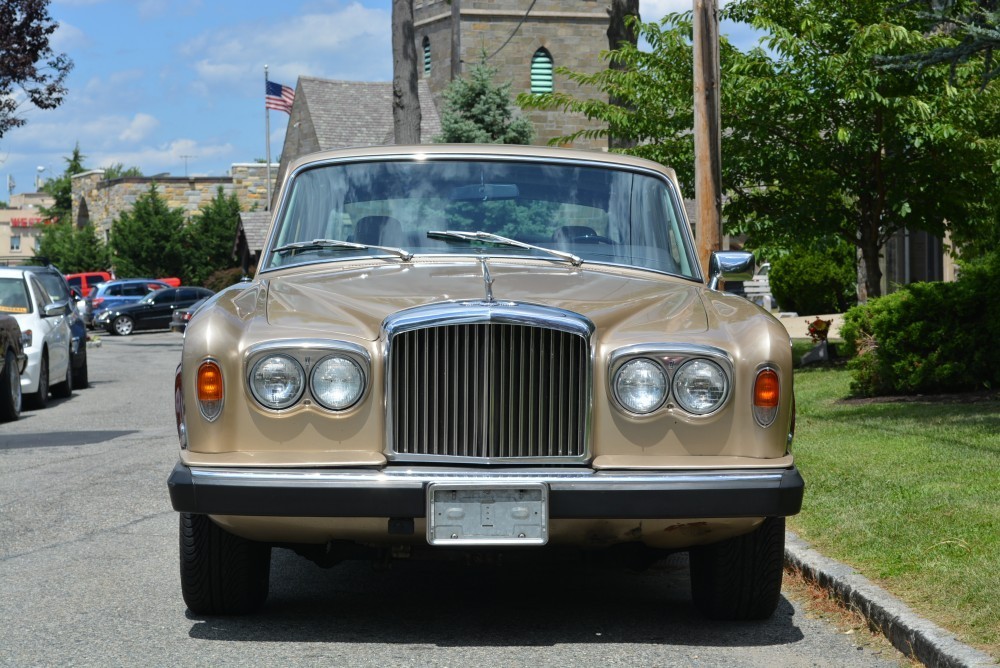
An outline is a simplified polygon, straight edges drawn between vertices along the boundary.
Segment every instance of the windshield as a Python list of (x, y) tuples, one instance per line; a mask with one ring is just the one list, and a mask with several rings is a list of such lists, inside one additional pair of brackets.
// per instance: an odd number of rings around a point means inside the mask
[[(585, 262), (634, 266), (697, 279), (697, 263), (691, 252), (689, 232), (674, 191), (665, 180), (647, 174), (612, 168), (556, 163), (443, 159), (330, 164), (303, 171), (294, 178), (278, 221), (271, 249), (263, 266), (266, 270), (296, 264), (378, 255), (409, 259), (409, 254), (488, 254), (494, 256), (525, 256), (556, 261), (568, 254)], [(479, 233), (485, 234), (444, 234), (440, 232)]]
[(20, 278), (0, 278), (0, 312), (5, 313), (23, 314), (31, 312), (31, 302), (28, 296), (27, 290), (27, 286), (24, 280)]

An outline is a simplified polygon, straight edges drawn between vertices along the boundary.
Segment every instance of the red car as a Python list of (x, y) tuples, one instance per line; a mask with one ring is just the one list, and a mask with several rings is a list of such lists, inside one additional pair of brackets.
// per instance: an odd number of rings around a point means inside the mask
[(84, 297), (88, 297), (95, 286), (99, 283), (106, 282), (112, 280), (112, 274), (102, 271), (96, 271), (94, 272), (87, 272), (67, 274), (66, 278), (71, 288), (75, 289)]

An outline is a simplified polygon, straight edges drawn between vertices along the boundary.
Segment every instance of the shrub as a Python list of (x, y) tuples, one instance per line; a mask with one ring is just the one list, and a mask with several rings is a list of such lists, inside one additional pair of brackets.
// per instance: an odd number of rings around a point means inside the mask
[(244, 275), (243, 270), (239, 267), (235, 268), (218, 270), (214, 272), (206, 278), (203, 285), (207, 288), (212, 290), (218, 292), (236, 283), (240, 282)]
[(974, 390), (995, 387), (1000, 383), (1000, 349), (994, 343), (1000, 336), (1000, 303), (991, 298), (990, 288), (1000, 277), (1000, 261), (993, 259), (968, 268), (956, 283), (918, 283), (849, 310), (840, 334), (858, 355), (848, 364), (853, 376), (852, 391), (862, 395), (933, 393)]
[(843, 243), (830, 250), (799, 250), (772, 261), (769, 279), (772, 294), (783, 310), (807, 314), (839, 313), (845, 311), (856, 302), (856, 273), (853, 248)]

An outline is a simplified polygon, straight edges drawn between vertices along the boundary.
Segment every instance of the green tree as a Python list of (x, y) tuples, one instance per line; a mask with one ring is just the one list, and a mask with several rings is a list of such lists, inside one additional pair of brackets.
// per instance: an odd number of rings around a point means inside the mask
[(61, 175), (46, 182), (42, 187), (42, 191), (53, 197), (54, 203), (52, 207), (42, 209), (43, 215), (53, 221), (69, 221), (71, 217), (72, 205), (72, 177), (87, 170), (84, 164), (86, 157), (82, 154), (78, 142), (69, 156), (65, 158), (66, 167)]
[(49, 0), (3, 0), (0, 4), (0, 138), (10, 129), (24, 125), (27, 121), (17, 113), (24, 99), (38, 109), (52, 109), (60, 105), (66, 93), (65, 80), (74, 63), (63, 53), (57, 54), (50, 48), (50, 39), (59, 25), (48, 14)]
[(472, 68), (468, 78), (454, 79), (444, 92), (444, 105), (441, 115), (442, 133), (435, 138), (435, 142), (447, 143), (530, 144), (534, 136), (533, 126), (526, 118), (515, 116), (510, 93), (511, 83), (493, 84), (497, 71), (486, 63), (485, 52), (481, 61)]
[(39, 240), (39, 246), (35, 257), (42, 258), (55, 265), (64, 273), (103, 270), (110, 266), (110, 258), (109, 249), (99, 237), (93, 225), (89, 223), (82, 228), (76, 228), (68, 218), (46, 224)]
[[(897, 11), (897, 0), (861, 0), (851, 3), (823, 0), (790, 3), (779, 0), (738, 0), (726, 8), (727, 17), (765, 33), (764, 46), (741, 52), (723, 38), (720, 49), (722, 67), (723, 187), (728, 194), (724, 214), (729, 231), (748, 233), (751, 244), (789, 248), (832, 235), (856, 246), (859, 256), (859, 296), (880, 295), (879, 255), (887, 240), (902, 227), (943, 235), (947, 227), (955, 240), (976, 235), (992, 223), (998, 195), (994, 169), (1000, 156), (1000, 94), (994, 85), (980, 92), (977, 63), (958, 64), (953, 74), (945, 67), (925, 69), (920, 76), (874, 67), (875, 57), (924, 50), (955, 40), (947, 35), (922, 33), (925, 21), (911, 11)], [(574, 80), (633, 103), (624, 107), (597, 100), (578, 100), (562, 93), (518, 97), (521, 106), (573, 110), (608, 123), (605, 129), (579, 132), (554, 141), (567, 141), (581, 135), (632, 137), (639, 145), (627, 151), (673, 165), (689, 193), (693, 188), (693, 127), (690, 14), (672, 14), (659, 25), (645, 24), (639, 29), (651, 48), (645, 52), (626, 44), (606, 57), (629, 65), (623, 70), (609, 69), (590, 76), (563, 71)]]
[(105, 180), (111, 180), (126, 177), (142, 177), (143, 175), (141, 168), (134, 166), (125, 168), (122, 162), (117, 162), (103, 168)]
[(153, 277), (182, 276), (185, 266), (184, 229), (185, 223), (183, 210), (179, 208), (171, 209), (159, 194), (154, 182), (147, 192), (139, 197), (131, 210), (123, 212), (113, 224), (110, 242), (113, 262), (117, 274), (121, 276)]
[(184, 276), (186, 281), (193, 284), (203, 284), (209, 276), (219, 270), (235, 267), (234, 248), (241, 207), (238, 198), (234, 195), (226, 196), (221, 185), (217, 190), (216, 195), (185, 230), (187, 252)]

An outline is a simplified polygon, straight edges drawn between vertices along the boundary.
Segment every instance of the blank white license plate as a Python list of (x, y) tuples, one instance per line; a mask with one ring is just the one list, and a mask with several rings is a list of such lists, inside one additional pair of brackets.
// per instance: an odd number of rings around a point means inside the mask
[(542, 545), (548, 541), (548, 487), (544, 483), (468, 484), (431, 483), (428, 487), (427, 502), (427, 540), (430, 545), (479, 546)]

